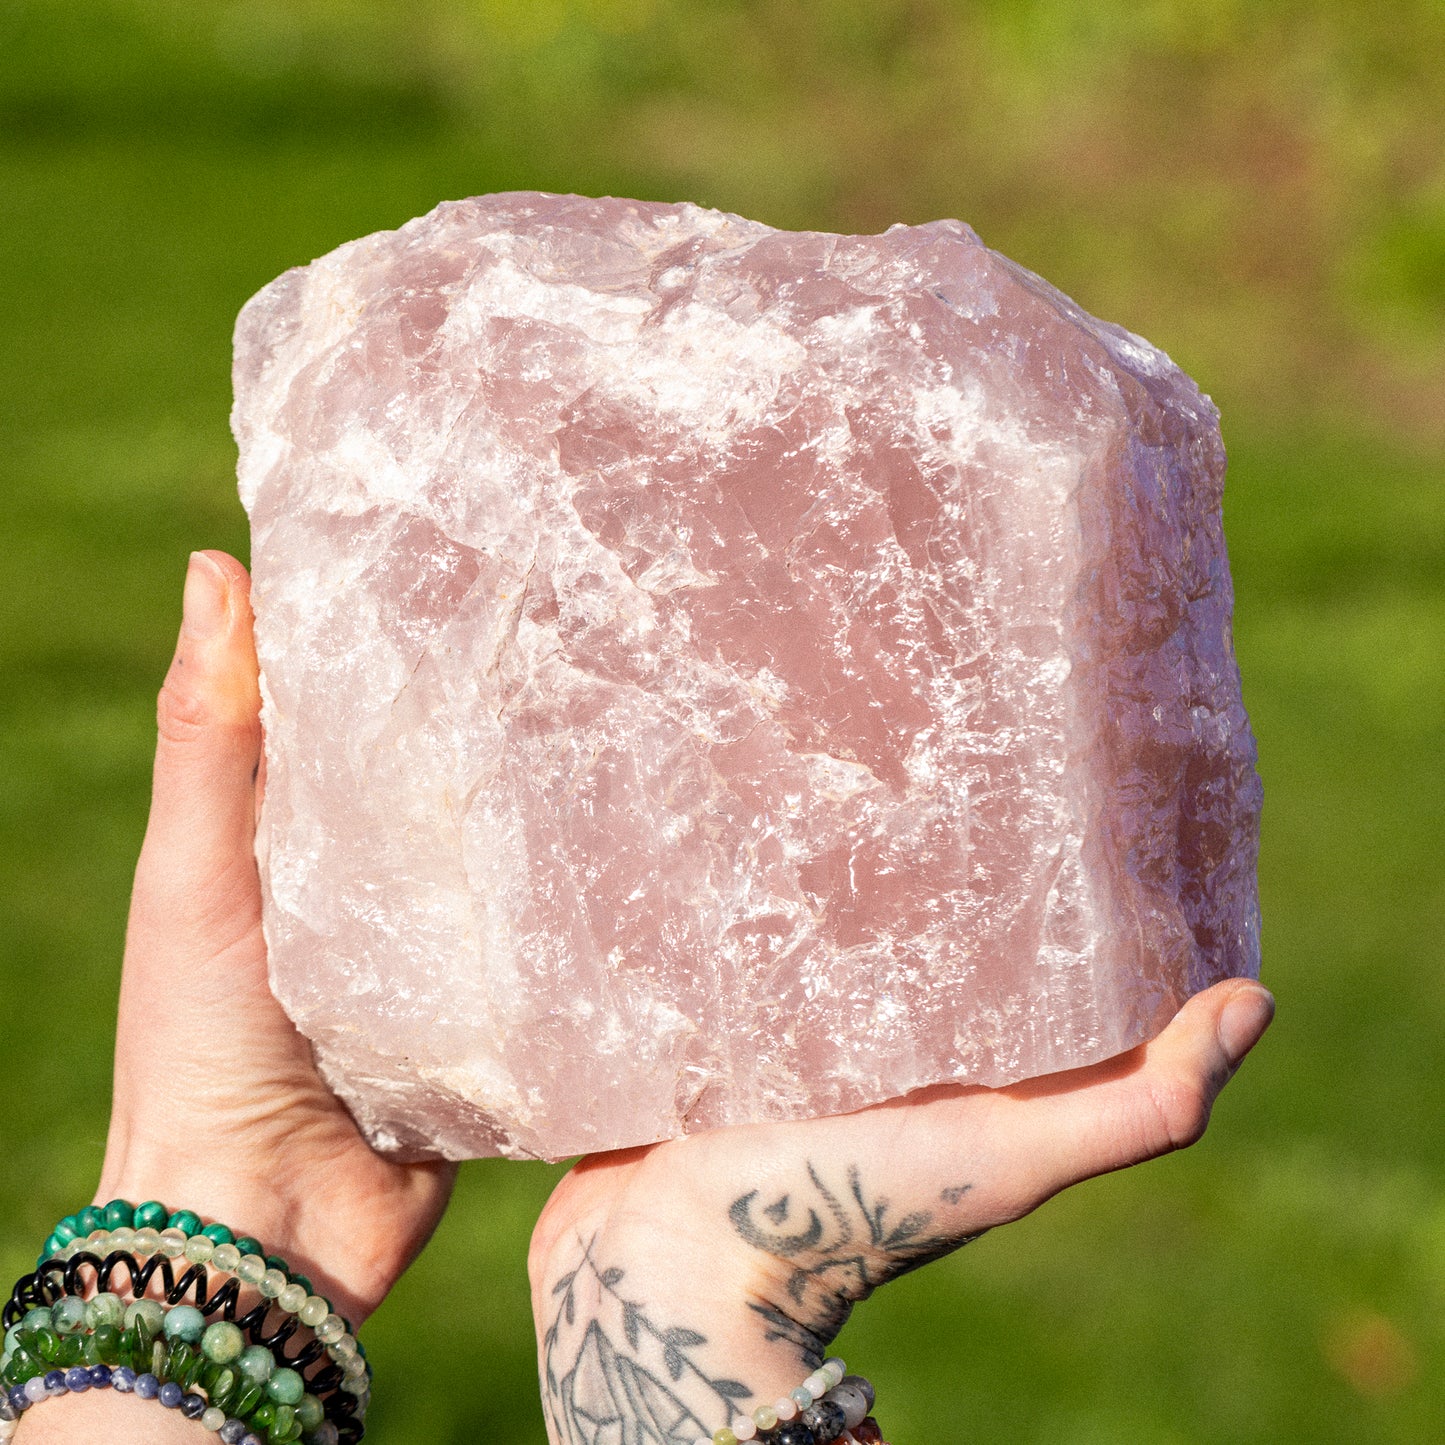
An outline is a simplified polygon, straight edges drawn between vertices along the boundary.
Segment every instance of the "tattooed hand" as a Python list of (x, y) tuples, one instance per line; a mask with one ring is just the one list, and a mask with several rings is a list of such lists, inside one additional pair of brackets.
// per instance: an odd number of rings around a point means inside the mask
[(796, 1123), (723, 1129), (647, 1148), (588, 1157), (560, 1182), (536, 1227), (529, 1259), (547, 1425), (552, 1445), (689, 1445), (761, 1403), (772, 1403), (814, 1368), (856, 1304), (885, 1282), (955, 1249), (992, 1227), (1021, 1217), (1070, 1184), (1187, 1146), (1204, 1132), (1214, 1098), (1270, 1023), (1274, 1001), (1258, 984), (1232, 979), (1194, 997), (1156, 1040), (1108, 1063), (999, 1090), (942, 1086), (851, 1115)]

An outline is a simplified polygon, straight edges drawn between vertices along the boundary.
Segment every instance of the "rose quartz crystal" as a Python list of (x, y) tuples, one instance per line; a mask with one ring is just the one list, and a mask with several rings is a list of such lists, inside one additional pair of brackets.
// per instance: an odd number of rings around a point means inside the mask
[(269, 771), (259, 845), (274, 988), (370, 1139), (402, 1154), (566, 1156), (725, 1124), (842, 1112), (944, 1080), (994, 1085), (1106, 1058), (1154, 1035), (1193, 991), (1259, 965), (1255, 864), (1260, 791), (1230, 636), (1232, 600), (1220, 514), (1224, 460), (1214, 407), (1163, 353), (1081, 308), (950, 220), (865, 237), (787, 232), (694, 206), (521, 193), (460, 201), (287, 273), (249, 302), (237, 326), (235, 418), (242, 496), (251, 515)]

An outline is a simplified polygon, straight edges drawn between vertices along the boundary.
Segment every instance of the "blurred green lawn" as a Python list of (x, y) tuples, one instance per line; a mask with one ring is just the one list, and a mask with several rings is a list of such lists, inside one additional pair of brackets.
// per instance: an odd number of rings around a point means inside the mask
[[(699, 199), (786, 224), (843, 228), (960, 213), (992, 241), (1175, 352), (1222, 404), (1232, 459), (1227, 514), (1238, 595), (1237, 640), (1268, 793), (1262, 863), (1267, 977), (1282, 1001), (1276, 1029), (1221, 1102), (1209, 1137), (1190, 1153), (1073, 1191), (1035, 1216), (887, 1289), (850, 1323), (841, 1347), (878, 1381), (891, 1438), (1017, 1445), (1424, 1442), (1445, 1422), (1445, 824), (1445, 470), (1431, 401), (1441, 287), (1436, 191), (1370, 195), (1352, 261), (1276, 273), (1241, 241), (1240, 285), (1189, 290), (1178, 278), (1193, 244), (1178, 192), (1158, 191), (1179, 256), (1131, 245), (1157, 178), (1121, 179), (1097, 211), (1078, 193), (1044, 201), (999, 171), (952, 181), (901, 153), (858, 160), (894, 187), (854, 194), (836, 184), (850, 157), (788, 154), (788, 121), (826, 90), (816, 70), (832, 55), (862, 108), (910, 91), (909, 45), (875, 26), (989, 17), (991, 82), (1031, 77), (1015, 106), (1048, 108), (1038, 53), (1099, 55), (1095, 30), (1061, 31), (1057, 5), (922, 6), (783, 6), (794, 32), (763, 31), (758, 6), (641, 4), (422, 5), (404, 25), (381, 4), (226, 5), (204, 22), (178, 3), (0, 3), (0, 662), (0, 1048), (7, 1063), (0, 1091), (0, 1267), (18, 1275), (54, 1218), (89, 1198), (103, 1146), (110, 1066), (109, 1036), (129, 878), (144, 821), (154, 696), (169, 656), (186, 552), (204, 544), (247, 554), (228, 431), (230, 326), (241, 302), (280, 270), (451, 197), (519, 186)], [(368, 1329), (379, 1380), (374, 1432), (383, 1443), (541, 1439), (523, 1264), (529, 1225), (557, 1170), (488, 1161), (467, 1168), (456, 1205), (423, 1260)], [(741, 40), (791, 46), (773, 68), (753, 56), (732, 113), (757, 123), (696, 134), (688, 156), (642, 144), (636, 116), (717, 110), (686, 26), (735, 24), (719, 66), (743, 66)], [(1405, 5), (1417, 31), (1370, 32), (1337, 90), (1348, 96), (1394, 65), (1407, 95), (1422, 11)], [(1220, 65), (1273, 64), (1230, 5), (1201, 7), (1226, 34)], [(1130, 6), (1080, 6), (1128, 51)], [(1343, 308), (1328, 328), (1309, 330), (1311, 287), (1327, 284)], [(1147, 44), (1187, 69), (1193, 52), (1162, 20)], [(1145, 97), (1162, 137), (1187, 124), (1162, 91)], [(486, 87), (438, 82), (483, 57)], [(440, 1357), (414, 1338), (423, 1321), (446, 1332)], [(1104, 102), (1078, 89), (1075, 135)], [(1408, 118), (1375, 106), (1380, 132), (1409, 133)], [(1012, 120), (967, 141), (981, 155)], [(1347, 172), (1316, 167), (1316, 188)]]

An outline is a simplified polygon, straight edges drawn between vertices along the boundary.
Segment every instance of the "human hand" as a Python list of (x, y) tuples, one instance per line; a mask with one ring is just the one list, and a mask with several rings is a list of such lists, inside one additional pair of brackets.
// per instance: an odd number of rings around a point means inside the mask
[(260, 701), (247, 572), (222, 552), (195, 553), (186, 577), (183, 629), (160, 699), (152, 807), (135, 879), (120, 993), (112, 1116), (97, 1202), (159, 1200), (257, 1237), (315, 1284), (355, 1326), (374, 1309), (430, 1236), (445, 1206), (455, 1173), (449, 1164), (398, 1164), (374, 1153), (315, 1069), (309, 1044), (294, 1028), (269, 989), (258, 871), (253, 851), (261, 758)]
[(811, 1121), (720, 1129), (654, 1146), (585, 1158), (558, 1184), (535, 1229), (529, 1261), (548, 1428), (553, 1445), (593, 1439), (602, 1420), (624, 1422), (619, 1436), (688, 1444), (786, 1393), (814, 1368), (855, 1305), (881, 1284), (951, 1251), (989, 1228), (1018, 1219), (1073, 1183), (1187, 1146), (1202, 1136), (1215, 1097), (1272, 1019), (1273, 999), (1259, 984), (1230, 979), (1192, 998), (1157, 1039), (1111, 1061), (997, 1090), (942, 1085), (854, 1114)]

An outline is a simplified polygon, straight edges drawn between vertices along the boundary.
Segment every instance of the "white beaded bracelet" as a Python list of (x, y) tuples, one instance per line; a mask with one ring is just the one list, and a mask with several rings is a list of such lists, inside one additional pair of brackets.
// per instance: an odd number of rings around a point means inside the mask
[(699, 1437), (694, 1445), (741, 1445), (755, 1441), (765, 1445), (867, 1445), (882, 1439), (870, 1419), (867, 1442), (851, 1433), (867, 1420), (875, 1399), (872, 1385), (860, 1376), (847, 1376), (844, 1361), (832, 1356), (801, 1384), (773, 1404), (759, 1406), (749, 1415), (740, 1415), (710, 1436)]

